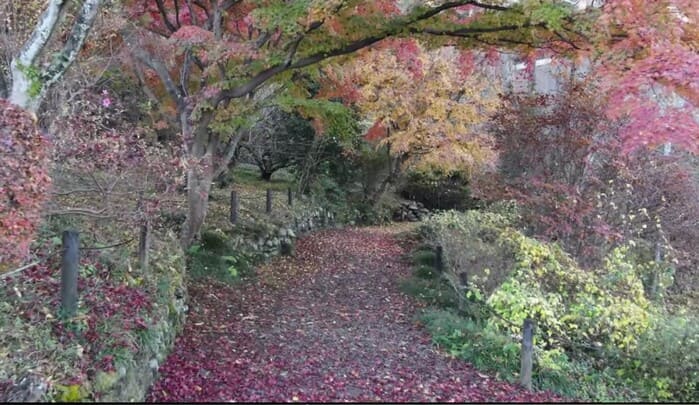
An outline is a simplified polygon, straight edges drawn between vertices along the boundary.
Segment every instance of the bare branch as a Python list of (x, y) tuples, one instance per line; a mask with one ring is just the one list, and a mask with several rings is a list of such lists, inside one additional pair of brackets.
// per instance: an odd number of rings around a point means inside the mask
[(84, 208), (66, 208), (49, 212), (48, 215), (52, 216), (55, 215), (81, 215), (86, 216), (103, 219), (112, 218), (114, 217), (110, 215), (103, 215), (105, 209), (97, 211)]
[(163, 0), (156, 0), (156, 4), (159, 11), (161, 15), (163, 22), (168, 29), (173, 33), (178, 30), (177, 29), (169, 19), (167, 16), (167, 12), (164, 6)]
[(5, 278), (9, 276), (30, 268), (35, 266), (40, 263), (40, 261), (36, 261), (34, 262), (29, 264), (21, 267), (12, 271), (0, 275), (0, 278)]
[(154, 70), (170, 95), (175, 100), (179, 110), (184, 111), (185, 106), (184, 95), (173, 80), (165, 64), (145, 51), (140, 44), (129, 44), (133, 56), (146, 66)]

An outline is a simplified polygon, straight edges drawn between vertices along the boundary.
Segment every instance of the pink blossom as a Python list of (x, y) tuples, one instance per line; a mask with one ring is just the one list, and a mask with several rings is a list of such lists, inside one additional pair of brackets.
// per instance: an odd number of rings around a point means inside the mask
[(109, 94), (107, 90), (103, 90), (102, 93), (103, 96), (102, 101), (102, 106), (106, 108), (108, 108), (111, 106), (112, 102), (110, 98), (109, 99)]

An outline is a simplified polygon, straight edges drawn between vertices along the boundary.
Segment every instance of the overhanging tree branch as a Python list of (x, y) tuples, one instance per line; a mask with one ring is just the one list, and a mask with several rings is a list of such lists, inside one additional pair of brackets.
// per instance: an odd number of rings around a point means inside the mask
[[(226, 100), (241, 97), (253, 91), (263, 83), (277, 75), (288, 70), (301, 68), (315, 64), (327, 59), (337, 56), (347, 55), (372, 45), (382, 40), (399, 34), (401, 30), (415, 23), (429, 19), (447, 10), (466, 5), (471, 5), (488, 10), (507, 11), (512, 9), (505, 6), (487, 4), (469, 0), (448, 2), (430, 9), (408, 19), (399, 27), (395, 27), (378, 34), (358, 40), (346, 45), (331, 50), (310, 55), (293, 62), (288, 59), (284, 62), (269, 68), (257, 74), (244, 84), (222, 92), (214, 100), (214, 107)], [(471, 28), (471, 34), (481, 32), (494, 32), (519, 29), (524, 27), (520, 26), (509, 25), (500, 27), (478, 28)], [(290, 56), (294, 55), (300, 41), (304, 37), (298, 37), (292, 45)], [(321, 22), (316, 26), (311, 25), (310, 30), (320, 27)]]
[[(241, 97), (251, 92), (268, 80), (284, 71), (306, 67), (336, 56), (347, 55), (374, 44), (397, 34), (394, 32), (388, 32), (381, 35), (366, 38), (359, 40), (340, 48), (307, 56), (287, 65), (285, 64), (280, 64), (263, 71), (244, 84), (235, 88), (222, 92), (216, 100), (215, 105), (224, 100)], [(485, 33), (489, 33), (501, 31), (513, 31), (523, 27), (512, 25), (508, 26), (470, 29), (470, 34)], [(460, 30), (464, 35), (465, 37), (465, 30)]]

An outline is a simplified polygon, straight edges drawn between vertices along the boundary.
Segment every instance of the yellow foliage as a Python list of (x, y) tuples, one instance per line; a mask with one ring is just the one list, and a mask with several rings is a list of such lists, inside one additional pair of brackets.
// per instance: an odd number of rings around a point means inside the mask
[(473, 73), (465, 77), (460, 75), (456, 51), (448, 48), (427, 52), (418, 45), (408, 62), (398, 56), (399, 50), (394, 48), (382, 49), (372, 49), (365, 51), (352, 63), (344, 67), (343, 74), (352, 78), (360, 96), (356, 102), (359, 112), (388, 130), (388, 136), (379, 142), (379, 146), (389, 145), (392, 154), (407, 157), (407, 164), (419, 168), (431, 167), (450, 170), (464, 170), (468, 172), (480, 166), (494, 161), (494, 154), (489, 137), (481, 128), (498, 104), (494, 89), (498, 83), (482, 74)]

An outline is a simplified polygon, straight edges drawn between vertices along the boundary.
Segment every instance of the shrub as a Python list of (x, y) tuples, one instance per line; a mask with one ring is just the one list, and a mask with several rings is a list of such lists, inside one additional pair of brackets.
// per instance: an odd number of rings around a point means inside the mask
[(249, 273), (251, 265), (251, 258), (237, 251), (227, 236), (218, 230), (214, 231), (209, 231), (202, 232), (200, 243), (190, 248), (188, 252), (188, 268), (191, 275), (196, 278), (203, 278), (210, 277), (218, 279), (222, 281), (231, 282)]
[[(638, 267), (628, 261), (628, 249), (615, 249), (603, 268), (596, 272), (582, 270), (560, 247), (527, 237), (510, 226), (512, 219), (500, 214), (484, 211), (472, 211), (461, 213), (451, 211), (433, 217), (426, 222), (424, 232), (443, 248), (445, 264), (445, 275), (463, 302), (469, 297), (485, 303), (508, 322), (494, 318), (491, 323), (515, 334), (526, 317), (537, 319), (540, 328), (547, 336), (547, 344), (570, 342), (584, 342), (588, 344), (612, 344), (620, 347), (633, 348), (635, 339), (648, 325), (648, 302), (645, 298)], [(465, 298), (461, 293), (464, 279), (468, 293)]]
[(507, 278), (512, 267), (512, 255), (506, 246), (495, 242), (500, 237), (501, 229), (509, 224), (509, 219), (501, 215), (488, 212), (479, 213), (474, 211), (460, 213), (453, 211), (448, 211), (432, 217), (423, 223), (420, 229), (420, 233), (435, 246), (442, 246), (444, 265), (447, 270), (445, 274), (457, 290), (460, 286), (461, 280), (461, 274), (466, 274), (469, 285), (489, 295)]
[(48, 196), (48, 189), (51, 183), (48, 173), (49, 157), (47, 153), (48, 142), (37, 130), (35, 118), (30, 114), (0, 98), (0, 154), (2, 161), (0, 168), (0, 272), (24, 259), (29, 254), (29, 247), (41, 218), (41, 209)]
[(622, 364), (617, 373), (626, 383), (634, 387), (641, 393), (643, 398), (655, 401), (665, 401), (670, 400), (686, 402), (696, 402), (699, 398), (699, 338), (699, 319), (690, 316), (661, 314), (653, 319), (651, 327), (639, 337), (637, 348), (630, 355), (617, 351), (609, 351), (605, 354), (612, 359), (610, 363)]
[[(445, 276), (458, 304), (449, 306), (466, 312), (470, 321), (455, 312), (432, 312), (424, 318), (437, 343), (453, 354), (465, 358), (480, 367), (513, 376), (519, 368), (512, 338), (521, 335), (520, 326), (525, 318), (536, 319), (534, 380), (538, 388), (550, 388), (567, 396), (598, 401), (665, 400), (696, 401), (698, 397), (699, 365), (699, 324), (696, 319), (681, 314), (669, 316), (647, 299), (644, 278), (650, 273), (659, 274), (667, 286), (672, 272), (650, 261), (633, 246), (620, 246), (611, 250), (599, 267), (585, 271), (558, 246), (529, 238), (509, 225), (515, 217), (486, 211), (465, 213), (447, 212), (430, 218), (420, 230), (432, 245), (442, 244), (446, 261)], [(469, 281), (464, 295), (457, 276), (460, 271), (467, 271)], [(437, 288), (439, 280), (419, 280), (412, 284)], [(414, 274), (422, 274), (419, 267)], [(422, 291), (424, 298), (431, 295)]]
[(446, 173), (440, 170), (415, 170), (408, 173), (404, 183), (400, 190), (400, 194), (405, 198), (421, 202), (427, 209), (465, 209), (473, 206), (473, 201), (470, 195), (467, 178), (464, 173), (458, 172)]
[(430, 279), (422, 278), (408, 278), (401, 281), (400, 287), (403, 292), (419, 299), (430, 305), (434, 305), (443, 308), (458, 308), (458, 298), (455, 293), (443, 280), (431, 278)]
[(413, 252), (413, 261), (415, 264), (429, 266), (436, 266), (436, 254), (433, 250), (421, 249)]
[[(431, 309), (424, 312), (420, 319), (432, 336), (433, 342), (449, 354), (472, 363), (478, 369), (491, 372), (511, 382), (517, 381), (520, 367), (520, 343), (511, 337), (486, 325), (482, 322), (466, 319), (448, 310)], [(544, 350), (536, 348), (534, 359), (533, 382), (537, 389), (549, 389), (570, 398), (609, 402), (614, 401), (620, 402), (638, 400), (636, 394), (617, 379), (612, 370), (597, 371), (589, 362), (570, 359), (561, 349)]]

